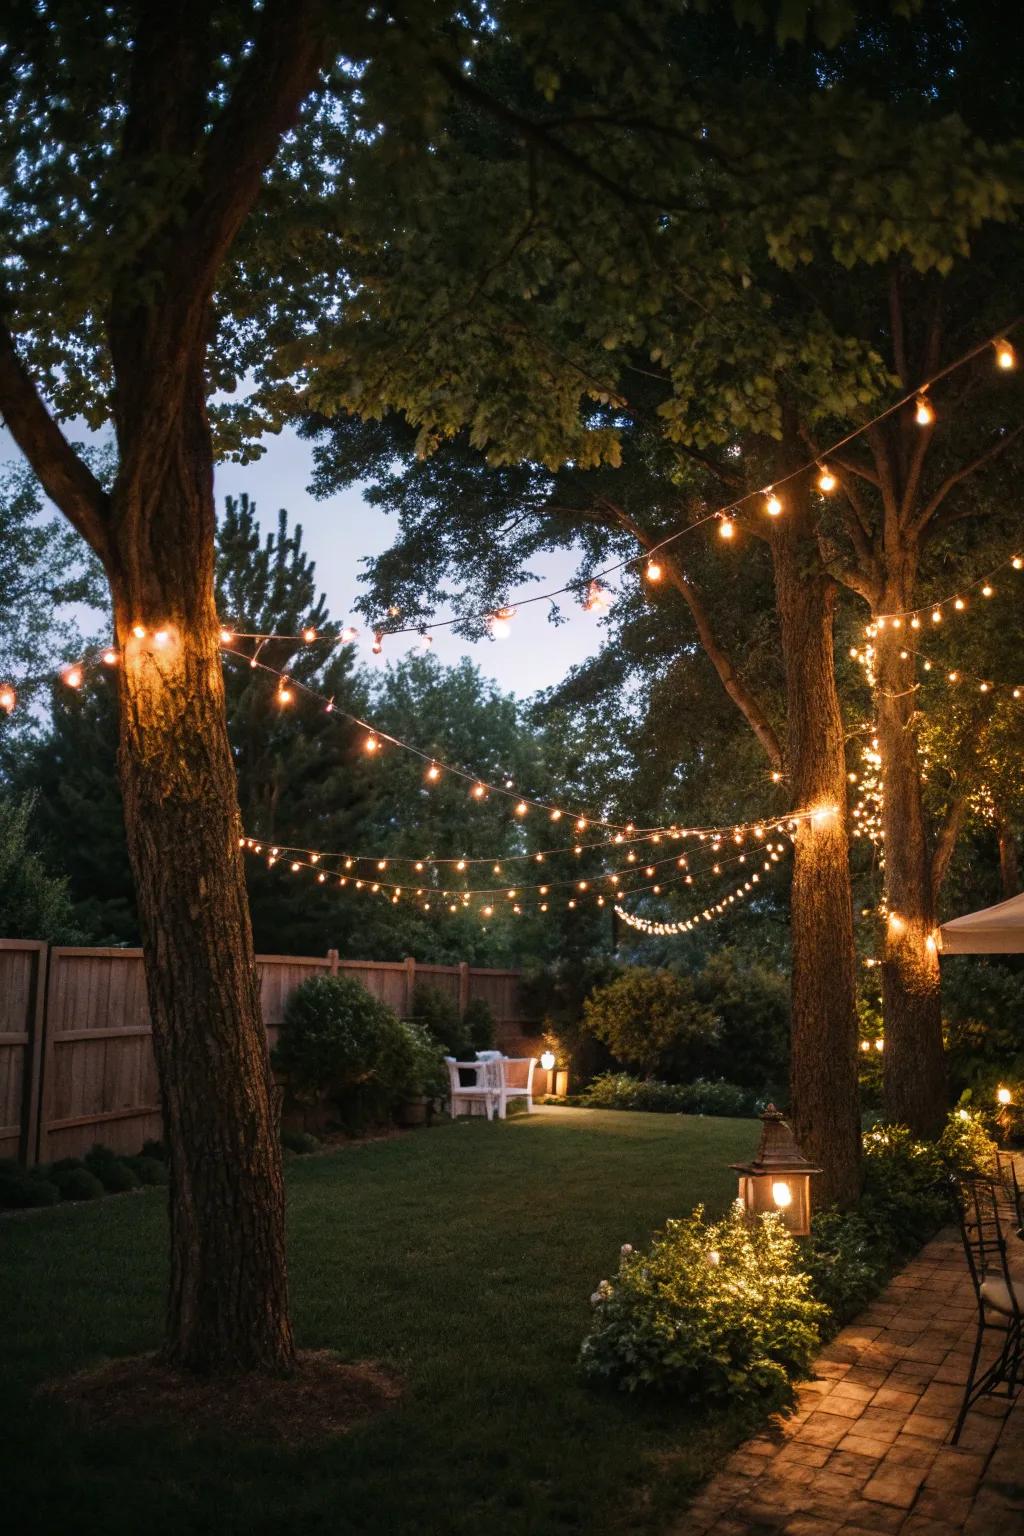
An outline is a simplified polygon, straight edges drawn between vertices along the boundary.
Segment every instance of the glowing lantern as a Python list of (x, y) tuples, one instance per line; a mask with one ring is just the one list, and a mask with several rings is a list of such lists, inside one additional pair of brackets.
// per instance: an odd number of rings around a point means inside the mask
[(789, 1125), (774, 1105), (769, 1105), (762, 1116), (762, 1134), (757, 1152), (752, 1163), (731, 1165), (739, 1174), (739, 1199), (750, 1216), (773, 1211), (781, 1216), (786, 1227), (794, 1236), (809, 1234), (811, 1214), (810, 1177), (823, 1170), (810, 1164), (799, 1149)]

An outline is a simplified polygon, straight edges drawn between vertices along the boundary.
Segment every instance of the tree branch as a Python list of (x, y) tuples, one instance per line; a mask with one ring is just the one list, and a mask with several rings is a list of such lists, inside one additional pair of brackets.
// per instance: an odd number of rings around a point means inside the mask
[[(941, 505), (953, 489), (987, 463), (999, 456), (1024, 433), (1024, 422), (998, 439), (979, 455), (946, 478), (927, 502), (912, 525), (911, 533), (919, 538), (938, 511)], [(957, 514), (948, 515), (948, 511), (941, 521), (942, 528), (957, 520)]]
[(45, 492), (101, 559), (105, 560), (107, 552), (107, 496), (87, 465), (80, 459), (49, 412), (28, 371), (18, 355), (13, 337), (6, 324), (0, 323), (0, 411), (16, 443), (37, 477)]
[[(736, 671), (716, 637), (708, 613), (698, 589), (688, 576), (673, 550), (658, 550), (658, 559), (665, 567), (672, 585), (683, 598), (691, 612), (701, 645), (726, 691), (756, 736), (773, 768), (781, 770), (783, 763), (782, 749), (774, 729), (757, 699)], [(622, 507), (603, 497), (606, 504), (614, 513), (618, 525), (631, 534), (644, 550), (650, 550), (658, 541), (637, 524)]]
[(967, 793), (962, 793), (955, 797), (939, 831), (932, 857), (930, 874), (931, 882), (932, 905), (935, 906), (955, 848), (967, 804)]

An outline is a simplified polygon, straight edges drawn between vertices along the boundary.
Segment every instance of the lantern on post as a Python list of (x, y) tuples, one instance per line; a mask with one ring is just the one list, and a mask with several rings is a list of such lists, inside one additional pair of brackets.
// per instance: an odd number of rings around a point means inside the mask
[(756, 1155), (752, 1163), (729, 1165), (740, 1174), (739, 1199), (750, 1216), (773, 1211), (781, 1216), (786, 1227), (795, 1237), (809, 1234), (811, 1213), (810, 1176), (823, 1171), (810, 1163), (799, 1149), (791, 1129), (780, 1111), (770, 1104), (762, 1115), (762, 1134)]

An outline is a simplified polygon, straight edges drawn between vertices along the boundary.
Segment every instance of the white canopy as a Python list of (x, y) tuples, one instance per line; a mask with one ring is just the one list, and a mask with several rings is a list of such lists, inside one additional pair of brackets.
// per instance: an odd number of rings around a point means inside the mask
[(991, 907), (952, 920), (939, 927), (939, 949), (943, 954), (1012, 953), (1024, 953), (1024, 892)]

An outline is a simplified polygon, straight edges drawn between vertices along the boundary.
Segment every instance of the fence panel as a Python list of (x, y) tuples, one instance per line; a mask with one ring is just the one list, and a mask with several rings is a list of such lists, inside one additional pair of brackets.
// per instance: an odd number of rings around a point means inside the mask
[(0, 940), (0, 1157), (35, 1161), (39, 1078), (42, 1040), (47, 947), (42, 941)]
[[(145, 1140), (161, 1136), (161, 1113), (141, 950), (53, 947), (38, 943), (0, 940), (0, 1155), (45, 1161), (80, 1154), (98, 1140), (124, 1153), (137, 1151)], [(519, 973), (509, 970), (475, 970), (466, 965), (419, 965), (410, 960), (391, 962), (340, 960), (334, 950), (325, 957), (257, 956), (264, 1020), (270, 1046), (275, 1045), (287, 1000), (294, 988), (310, 976), (339, 973), (351, 976), (404, 1017), (409, 1015), (417, 983), (438, 987), (463, 1008), (471, 997), (483, 997), (495, 1012), (498, 1046), (512, 1054), (537, 1054), (541, 1043), (520, 1018)]]
[(79, 1154), (98, 1140), (121, 1152), (136, 1152), (145, 1140), (161, 1135), (161, 1115), (141, 950), (57, 947), (51, 951), (46, 1017), (46, 1038), (40, 1125), (40, 1160), (45, 1161)]

